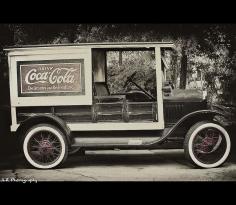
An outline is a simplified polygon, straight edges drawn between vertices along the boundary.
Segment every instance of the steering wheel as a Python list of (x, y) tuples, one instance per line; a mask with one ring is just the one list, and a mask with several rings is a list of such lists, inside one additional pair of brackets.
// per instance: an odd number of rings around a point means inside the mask
[(133, 79), (137, 73), (137, 72), (136, 70), (133, 74), (128, 77), (127, 78), (127, 79), (123, 87), (124, 89), (128, 84), (129, 82), (133, 81)]
[(133, 74), (128, 77), (127, 78), (127, 79), (123, 87), (123, 89), (127, 86), (129, 82), (132, 82), (136, 87), (142, 91), (153, 100), (157, 100), (156, 99), (153, 95), (150, 94), (145, 90), (137, 84), (134, 82), (133, 81), (134, 77), (137, 73), (137, 72), (136, 70)]

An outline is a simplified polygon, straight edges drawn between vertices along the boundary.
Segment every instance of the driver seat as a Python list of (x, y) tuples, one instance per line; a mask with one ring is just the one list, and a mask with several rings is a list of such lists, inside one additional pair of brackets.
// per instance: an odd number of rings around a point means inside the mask
[(109, 91), (108, 86), (106, 83), (107, 82), (94, 82), (94, 98), (98, 100), (98, 102), (117, 102), (124, 101), (126, 97), (125, 95), (111, 95)]
[(96, 97), (97, 96), (109, 96), (110, 94), (108, 87), (106, 83), (107, 82), (95, 82), (94, 85), (95, 85), (95, 89), (94, 89)]

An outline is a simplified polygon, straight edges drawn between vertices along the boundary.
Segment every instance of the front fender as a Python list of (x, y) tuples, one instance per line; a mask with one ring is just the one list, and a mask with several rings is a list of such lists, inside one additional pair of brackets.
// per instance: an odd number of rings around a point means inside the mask
[(170, 136), (176, 132), (176, 130), (184, 127), (188, 129), (194, 124), (200, 121), (210, 120), (211, 121), (215, 121), (225, 127), (229, 126), (230, 121), (224, 113), (216, 110), (199, 110), (188, 114), (183, 117), (165, 134), (164, 138), (170, 137)]

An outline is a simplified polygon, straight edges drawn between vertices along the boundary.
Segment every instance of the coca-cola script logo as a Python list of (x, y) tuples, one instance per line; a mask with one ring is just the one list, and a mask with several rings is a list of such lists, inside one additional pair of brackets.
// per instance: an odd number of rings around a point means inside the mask
[(36, 64), (20, 64), (20, 78), (21, 94), (32, 93), (43, 93), (76, 92), (82, 92), (81, 76), (82, 62), (78, 63), (58, 63)]
[(26, 84), (30, 85), (40, 83), (48, 83), (52, 85), (56, 83), (57, 84), (65, 83), (72, 84), (73, 84), (75, 80), (75, 77), (74, 72), (77, 70), (72, 67), (73, 68), (56, 68), (52, 71), (48, 72), (49, 71), (37, 72), (37, 69), (32, 69), (26, 74), (25, 79)]

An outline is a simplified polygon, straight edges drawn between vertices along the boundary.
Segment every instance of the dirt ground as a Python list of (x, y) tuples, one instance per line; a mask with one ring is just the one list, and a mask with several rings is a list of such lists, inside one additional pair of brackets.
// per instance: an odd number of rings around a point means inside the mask
[(7, 162), (0, 161), (0, 181), (12, 180), (16, 180), (20, 181), (29, 180), (33, 182), (38, 181), (236, 181), (236, 158), (231, 156), (227, 162), (222, 167), (211, 169), (198, 169), (191, 166), (185, 159), (183, 150), (154, 150), (124, 151), (116, 150), (114, 151), (87, 151), (85, 156), (74, 155), (69, 157), (67, 161), (62, 168), (50, 170), (38, 170), (28, 166), (21, 156), (11, 157)]

